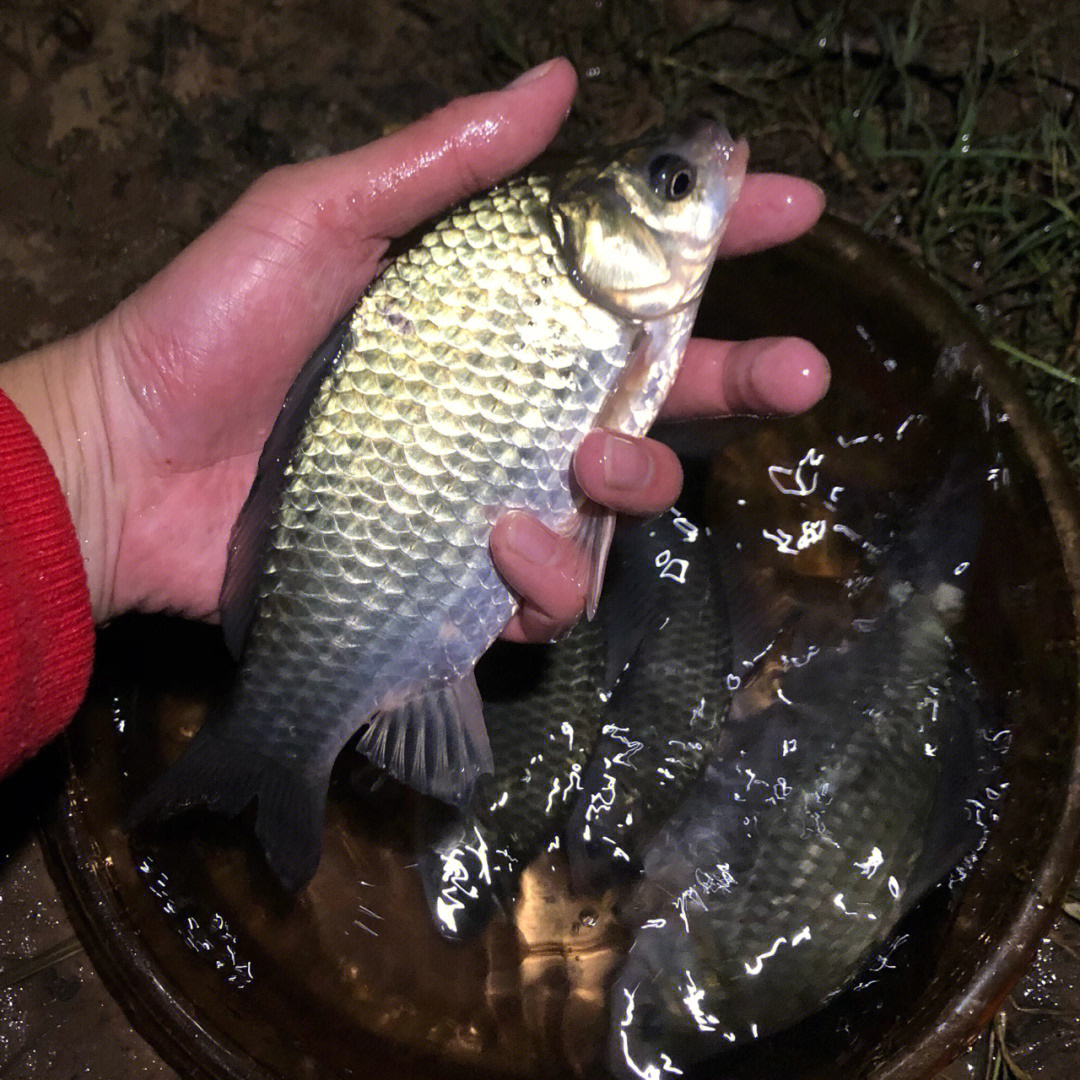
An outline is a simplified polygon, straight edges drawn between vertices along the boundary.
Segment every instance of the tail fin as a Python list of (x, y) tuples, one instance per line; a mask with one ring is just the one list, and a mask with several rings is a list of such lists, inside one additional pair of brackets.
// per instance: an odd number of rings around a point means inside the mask
[(133, 829), (151, 822), (163, 821), (196, 806), (234, 817), (256, 802), (254, 830), (270, 868), (286, 890), (296, 894), (312, 879), (319, 863), (323, 822), (329, 781), (329, 768), (323, 776), (288, 766), (235, 745), (208, 724), (203, 725), (185, 752), (136, 803), (128, 818), (128, 827)]
[(472, 817), (457, 821), (420, 856), (419, 865), (425, 895), (436, 926), (441, 935), (448, 940), (468, 940), (484, 929), (500, 905), (500, 898), (497, 894), (498, 882), (502, 875), (492, 862), (498, 862), (500, 856), (492, 850), (486, 831)]

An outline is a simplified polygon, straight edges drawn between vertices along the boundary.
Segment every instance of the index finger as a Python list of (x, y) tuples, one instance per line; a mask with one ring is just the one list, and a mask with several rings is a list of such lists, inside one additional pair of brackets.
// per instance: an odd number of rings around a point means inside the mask
[(521, 168), (547, 145), (565, 119), (577, 84), (574, 70), (566, 60), (556, 59), (522, 76), (505, 89), (459, 99), (399, 131), (351, 152), (271, 170), (243, 194), (227, 213), (117, 309), (134, 352), (153, 359), (155, 372), (175, 366), (179, 383), (193, 382), (192, 365), (227, 391), (236, 382), (235, 373), (278, 357), (268, 395), (280, 402), (280, 381), (287, 381), (373, 277), (390, 237), (402, 234), (445, 207)]
[(790, 241), (810, 229), (820, 217), (825, 205), (825, 197), (821, 188), (807, 180), (782, 174), (748, 174), (731, 213), (730, 220), (720, 245), (720, 255), (729, 256), (747, 254)]
[(557, 57), (523, 74), (503, 89), (457, 99), (410, 125), (354, 151), (295, 167), (304, 170), (308, 197), (323, 192), (334, 195), (352, 214), (348, 226), (368, 236), (396, 237), (409, 231), (441, 210), (523, 168), (547, 146), (567, 116), (576, 88), (576, 75), (569, 61)]

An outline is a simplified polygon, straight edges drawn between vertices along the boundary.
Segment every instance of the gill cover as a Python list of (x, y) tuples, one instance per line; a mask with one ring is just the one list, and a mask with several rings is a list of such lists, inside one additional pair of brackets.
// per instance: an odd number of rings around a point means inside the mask
[(574, 281), (588, 298), (610, 310), (637, 319), (655, 319), (687, 307), (698, 299), (744, 176), (748, 152), (745, 141), (734, 142), (728, 133), (711, 121), (698, 121), (690, 128), (664, 132), (580, 163), (555, 182), (550, 200), (554, 232)]

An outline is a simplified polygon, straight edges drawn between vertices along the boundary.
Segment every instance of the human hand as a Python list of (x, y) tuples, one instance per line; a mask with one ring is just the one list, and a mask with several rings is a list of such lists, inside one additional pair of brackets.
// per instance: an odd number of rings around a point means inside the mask
[[(252, 482), (263, 443), (298, 368), (376, 274), (389, 243), (447, 206), (523, 167), (546, 146), (565, 117), (576, 85), (567, 62), (557, 60), (501, 91), (461, 99), (399, 132), (350, 153), (275, 170), (257, 181), (226, 214), (145, 285), (92, 328), (0, 367), (0, 384), (36, 430), (61, 481), (81, 541), (96, 620), (127, 610), (169, 610), (204, 618), (216, 615), (230, 532)], [(829, 372), (822, 357), (805, 342), (784, 340), (752, 343), (693, 343), (666, 410), (668, 415), (703, 415), (735, 410), (792, 411), (811, 405), (824, 390)], [(494, 561), (523, 604), (504, 635), (517, 640), (543, 640), (565, 628), (582, 610), (585, 585), (574, 578), (569, 542), (516, 513), (498, 522), (491, 538)], [(590, 498), (621, 511), (650, 515), (672, 504), (680, 483), (677, 459), (665, 447), (649, 440), (633, 440), (605, 450), (603, 433), (593, 433), (574, 459), (577, 478)], [(787, 240), (810, 226), (821, 211), (820, 191), (790, 177), (749, 177), (723, 244), (729, 254)], [(625, 483), (636, 450), (644, 455), (644, 483)], [(538, 537), (552, 540), (539, 563), (527, 553)]]

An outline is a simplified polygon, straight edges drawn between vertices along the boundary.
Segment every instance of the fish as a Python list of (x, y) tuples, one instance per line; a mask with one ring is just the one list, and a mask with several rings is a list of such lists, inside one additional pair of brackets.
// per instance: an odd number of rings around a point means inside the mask
[[(713, 751), (731, 695), (726, 677), (731, 663), (717, 566), (708, 534), (677, 508), (654, 520), (616, 533), (595, 621), (580, 623), (562, 642), (534, 647), (527, 675), (499, 692), (485, 686), (485, 716), (495, 764), (494, 774), (481, 780), (469, 809), (420, 832), (437, 832), (420, 861), (425, 893), (438, 930), (449, 940), (468, 939), (484, 927), (496, 910), (511, 911), (522, 871), (543, 851), (565, 853), (572, 868), (587, 857), (591, 879), (573, 884), (580, 891), (603, 888), (628, 876), (643, 839), (664, 822), (664, 812), (686, 792)], [(639, 738), (652, 738), (656, 745), (645, 748)]]
[[(514, 671), (513, 686), (489, 690), (482, 669), (479, 674), (494, 771), (480, 778), (469, 806), (448, 816), (440, 804), (425, 801), (418, 830), (419, 866), (428, 905), (437, 930), (448, 940), (469, 940), (484, 929), (496, 911), (509, 912), (517, 895), (522, 871), (556, 836), (567, 811), (566, 801), (579, 792), (582, 772), (603, 721), (605, 659), (600, 619), (604, 606), (605, 587), (596, 620), (582, 620), (561, 642), (518, 647), (498, 642), (480, 664), (503, 659), (505, 671)], [(619, 540), (614, 538), (610, 560), (614, 564)], [(506, 652), (518, 653), (511, 666)], [(605, 576), (610, 583), (612, 565)]]
[[(628, 555), (626, 575), (631, 581), (668, 583), (659, 607), (659, 629), (644, 636), (624, 679), (612, 691), (600, 740), (594, 749), (566, 833), (571, 879), (577, 890), (588, 891), (638, 873), (643, 846), (691, 790), (707, 763), (718, 751), (733, 690), (734, 647), (729, 608), (742, 602), (738, 583), (726, 579), (722, 569), (722, 538), (678, 513)], [(637, 613), (651, 606), (645, 596), (628, 594), (611, 620), (630, 626)]]
[(721, 1053), (780, 1032), (818, 1011), (857, 978), (908, 912), (986, 840), (975, 811), (993, 773), (988, 708), (954, 643), (963, 618), (982, 526), (981, 471), (969, 463), (948, 468), (939, 483), (893, 520), (865, 574), (850, 579), (858, 614), (836, 640), (819, 644), (803, 632), (804, 611), (789, 606), (753, 676), (735, 693), (725, 723), (725, 740), (692, 792), (657, 833), (642, 856), (642, 873), (623, 911), (634, 927), (632, 945), (613, 985), (607, 1063), (616, 1076), (643, 1076), (704, 1068)]
[(301, 890), (317, 870), (330, 773), (341, 750), (355, 736), (359, 751), (398, 780), (453, 806), (467, 803), (478, 778), (494, 767), (473, 667), (516, 611), (517, 600), (493, 566), (488, 541), (495, 519), (512, 509), (529, 512), (579, 544), (591, 616), (595, 611), (615, 518), (584, 499), (571, 482), (571, 456), (586, 434), (598, 426), (640, 436), (649, 428), (677, 372), (713, 260), (746, 171), (747, 147), (711, 121), (695, 121), (611, 150), (588, 153), (557, 174), (519, 176), (451, 212), (383, 271), (357, 305), (301, 370), (264, 448), (253, 487), (233, 531), (221, 601), (224, 638), (240, 663), (228, 700), (214, 708), (185, 751), (137, 803), (130, 818), (137, 826), (197, 806), (235, 816), (256, 803), (252, 827), (272, 872), (290, 893)]

